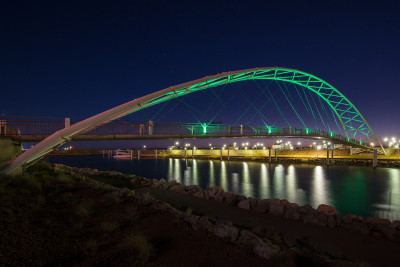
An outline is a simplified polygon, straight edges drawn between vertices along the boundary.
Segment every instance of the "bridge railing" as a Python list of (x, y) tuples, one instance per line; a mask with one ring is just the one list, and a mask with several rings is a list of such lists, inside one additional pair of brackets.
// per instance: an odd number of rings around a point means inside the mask
[[(100, 126), (83, 134), (86, 135), (129, 135), (133, 136), (148, 135), (177, 136), (187, 137), (192, 136), (223, 136), (227, 137), (248, 136), (260, 136), (305, 137), (315, 137), (328, 138), (334, 140), (365, 146), (370, 146), (367, 143), (331, 132), (319, 130), (292, 128), (265, 127), (267, 126), (257, 127), (246, 125), (234, 126), (222, 124), (212, 124), (205, 127), (200, 124), (154, 124), (151, 122), (146, 123), (118, 122), (114, 121)], [(66, 120), (0, 120), (0, 135), (7, 136), (48, 136), (62, 129), (66, 126)]]

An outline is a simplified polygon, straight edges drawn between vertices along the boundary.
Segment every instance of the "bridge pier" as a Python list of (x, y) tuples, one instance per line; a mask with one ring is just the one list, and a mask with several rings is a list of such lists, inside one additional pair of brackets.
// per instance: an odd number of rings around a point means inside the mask
[(0, 137), (0, 166), (4, 164), (18, 156), (18, 155), (22, 153), (22, 149), (21, 142), (15, 141), (12, 140), (11, 137)]
[(228, 147), (227, 154), (227, 160), (229, 161), (230, 160), (230, 156), (229, 149)]
[(187, 150), (185, 147), (184, 152), (184, 158), (186, 161)]
[(377, 150), (375, 147), (373, 150), (373, 168), (376, 168), (377, 166), (378, 159), (377, 158)]
[(163, 149), (162, 151), (162, 156), (163, 160), (165, 158), (165, 154)]
[(272, 159), (271, 158), (271, 148), (269, 148), (269, 162), (270, 164)]
[(330, 162), (329, 161), (329, 148), (327, 148), (327, 154), (326, 163), (328, 166)]
[(222, 153), (222, 149), (221, 147), (220, 154), (220, 159), (222, 162), (223, 158)]
[(334, 162), (334, 149), (331, 149), (331, 164), (335, 163)]
[(138, 153), (137, 156), (138, 159), (140, 159), (140, 152), (141, 152), (139, 148), (137, 152)]
[(277, 162), (277, 151), (278, 150), (274, 149), (275, 153), (275, 162)]
[(157, 159), (158, 154), (157, 156), (158, 153), (156, 148), (155, 150), (155, 158)]

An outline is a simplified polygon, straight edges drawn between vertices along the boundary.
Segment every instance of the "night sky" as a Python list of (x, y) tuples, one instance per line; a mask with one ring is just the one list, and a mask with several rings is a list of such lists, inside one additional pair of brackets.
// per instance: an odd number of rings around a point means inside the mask
[(232, 1), (107, 1), (9, 1), (1, 3), (0, 14), (0, 116), (65, 117), (83, 119), (133, 99), (167, 87), (222, 72), (258, 67), (278, 66), (299, 69), (322, 78), (340, 90), (360, 111), (380, 138), (393, 135), (400, 138), (400, 4), (396, 1)]

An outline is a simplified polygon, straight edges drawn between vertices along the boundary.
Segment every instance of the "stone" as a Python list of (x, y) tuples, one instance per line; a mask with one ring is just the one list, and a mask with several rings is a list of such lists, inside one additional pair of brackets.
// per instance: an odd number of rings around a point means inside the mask
[(238, 207), (242, 209), (250, 210), (251, 209), (249, 200), (247, 199), (241, 201), (237, 204), (237, 208)]
[(222, 196), (224, 192), (225, 191), (221, 188), (217, 187), (210, 187), (205, 190), (208, 191), (209, 199), (220, 201), (222, 200)]
[(185, 192), (185, 186), (181, 184), (176, 184), (170, 187), (169, 188), (168, 190), (176, 192), (180, 192), (181, 193)]
[(242, 230), (236, 243), (241, 246), (251, 248), (254, 254), (255, 254), (266, 259), (270, 259), (274, 257), (276, 253), (275, 249), (265, 243), (258, 237), (253, 233), (247, 230)]
[(398, 220), (396, 220), (394, 221), (387, 226), (395, 229), (400, 229), (400, 221)]
[(187, 216), (183, 218), (183, 222), (184, 221), (194, 228), (196, 228), (197, 220), (197, 216), (193, 215), (189, 215), (191, 216)]
[(184, 194), (188, 195), (192, 195), (200, 190), (200, 187), (197, 185), (191, 185), (189, 186), (185, 186), (185, 190)]
[(222, 195), (222, 202), (228, 204), (232, 204), (236, 197), (236, 195), (232, 192), (224, 192)]
[(227, 223), (222, 223), (220, 222), (215, 225), (214, 234), (216, 236), (228, 241), (233, 242), (237, 239), (239, 231), (236, 227), (233, 226), (232, 222), (228, 221)]
[(254, 211), (264, 213), (268, 212), (269, 208), (269, 206), (267, 200), (260, 200), (259, 202), (258, 200), (257, 206), (253, 208)]
[(299, 211), (301, 215), (303, 215), (309, 212), (314, 210), (311, 205), (307, 205), (309, 204), (302, 206), (299, 207)]
[(253, 210), (257, 207), (259, 201), (260, 203), (260, 200), (258, 199), (252, 198), (248, 198), (249, 203), (250, 205), (250, 209)]
[(199, 188), (201, 189), (197, 192), (193, 194), (193, 197), (202, 198), (204, 198), (204, 193), (202, 188)]
[(268, 203), (269, 207), (268, 214), (270, 214), (276, 216), (282, 216), (284, 212), (284, 204), (281, 203), (280, 200), (276, 199), (277, 200), (269, 200)]
[(328, 222), (327, 221), (327, 215), (324, 213), (313, 210), (303, 215), (301, 219), (302, 222), (326, 227)]
[(365, 221), (368, 223), (376, 224), (385, 225), (389, 225), (390, 223), (391, 222), (387, 219), (383, 219), (375, 217), (368, 217)]
[(294, 220), (300, 220), (300, 214), (299, 209), (298, 207), (290, 206), (285, 210), (285, 211), (283, 215), (284, 218)]
[(202, 216), (198, 219), (197, 224), (198, 229), (206, 230), (210, 232), (214, 232), (215, 230), (212, 223), (209, 221), (207, 216)]
[(327, 215), (338, 215), (338, 214), (335, 208), (331, 206), (323, 204), (322, 204), (318, 206), (317, 211), (325, 213)]

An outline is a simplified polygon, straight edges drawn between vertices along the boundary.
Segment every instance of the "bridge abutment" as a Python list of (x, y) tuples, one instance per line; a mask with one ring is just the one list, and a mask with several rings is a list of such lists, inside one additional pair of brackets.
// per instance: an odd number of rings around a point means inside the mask
[(15, 158), (22, 153), (22, 147), (21, 142), (12, 140), (12, 138), (10, 137), (3, 136), (2, 138), (0, 135), (0, 166), (4, 165), (5, 164), (9, 161)]

